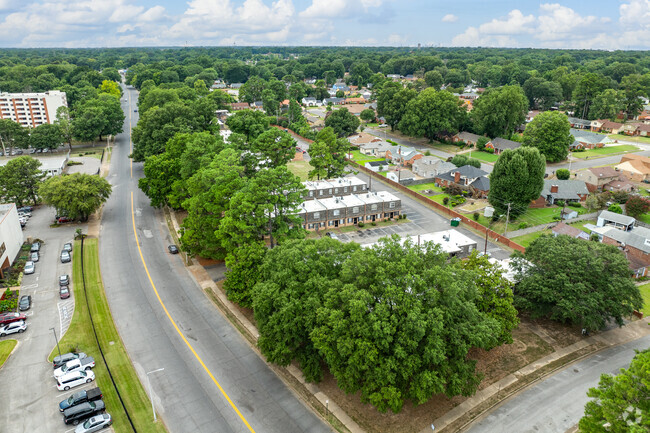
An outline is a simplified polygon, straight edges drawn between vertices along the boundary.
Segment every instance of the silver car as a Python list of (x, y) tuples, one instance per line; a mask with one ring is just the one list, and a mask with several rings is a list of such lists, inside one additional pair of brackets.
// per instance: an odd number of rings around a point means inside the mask
[(96, 432), (104, 428), (109, 427), (112, 423), (112, 419), (109, 413), (105, 413), (90, 418), (81, 424), (76, 427), (74, 431), (76, 433), (89, 433)]
[(28, 261), (25, 263), (24, 270), (24, 274), (33, 274), (35, 271), (35, 265), (33, 261)]
[(0, 328), (0, 337), (15, 333), (20, 333), (24, 332), (27, 328), (27, 324), (22, 320), (10, 323)]
[(39, 254), (38, 252), (35, 252), (31, 253), (31, 261), (36, 262), (40, 261), (39, 260)]

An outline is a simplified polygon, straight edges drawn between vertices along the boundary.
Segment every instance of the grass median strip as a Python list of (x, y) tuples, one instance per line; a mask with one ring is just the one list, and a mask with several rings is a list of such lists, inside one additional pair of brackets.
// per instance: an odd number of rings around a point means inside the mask
[[(138, 378), (114, 324), (102, 283), (98, 257), (98, 239), (86, 239), (84, 245), (86, 287), (92, 316), (103, 351), (123, 400), (139, 433), (150, 432), (167, 432), (162, 422), (153, 423), (150, 400)], [(94, 369), (97, 384), (102, 390), (107, 409), (114, 419), (113, 429), (119, 433), (132, 431), (97, 347), (91, 324), (82, 284), (81, 249), (80, 242), (76, 240), (74, 248), (72, 285), (75, 299), (75, 312), (68, 330), (59, 343), (62, 352), (69, 352), (73, 347), (94, 357), (96, 364)], [(58, 352), (55, 346), (50, 355), (50, 361)], [(62, 399), (74, 390), (60, 394)]]
[(17, 343), (17, 340), (9, 339), (11, 340), (6, 340), (0, 341), (0, 369), (6, 361), (13, 350)]

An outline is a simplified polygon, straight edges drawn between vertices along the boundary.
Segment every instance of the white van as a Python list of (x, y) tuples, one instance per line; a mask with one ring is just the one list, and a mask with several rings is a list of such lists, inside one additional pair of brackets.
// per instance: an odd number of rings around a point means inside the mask
[(88, 383), (92, 382), (95, 378), (95, 375), (93, 371), (76, 371), (69, 373), (65, 374), (57, 378), (57, 389), (60, 391), (66, 391), (74, 387)]

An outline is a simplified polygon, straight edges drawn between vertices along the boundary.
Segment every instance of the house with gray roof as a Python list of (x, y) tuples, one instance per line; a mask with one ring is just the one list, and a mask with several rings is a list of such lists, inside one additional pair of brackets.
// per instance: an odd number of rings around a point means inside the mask
[(586, 130), (571, 128), (570, 131), (575, 140), (570, 146), (570, 150), (583, 149), (590, 149), (603, 147), (606, 145), (616, 142), (603, 134), (596, 133)]
[(386, 158), (387, 151), (394, 149), (394, 146), (387, 142), (383, 141), (377, 141), (360, 145), (359, 148), (360, 153), (377, 157)]
[(621, 230), (628, 231), (635, 227), (636, 219), (630, 216), (620, 214), (606, 210), (603, 210), (598, 216), (596, 224), (597, 227), (612, 227)]
[(467, 190), (472, 191), (476, 197), (486, 197), (489, 191), (489, 179), (485, 176), (487, 172), (469, 165), (466, 165), (461, 167), (453, 169), (448, 172), (436, 175), (435, 178), (435, 182), (442, 187), (447, 187), (453, 184), (455, 184)]
[(419, 152), (413, 148), (405, 146), (397, 145), (399, 146), (394, 146), (386, 152), (386, 159), (390, 160), (395, 164), (400, 164), (406, 166), (411, 166), (418, 159), (422, 158), (424, 155)]
[(412, 169), (414, 173), (423, 178), (433, 178), (439, 174), (448, 172), (456, 168), (454, 164), (444, 161), (437, 157), (433, 156), (425, 156), (415, 161), (412, 166)]
[(485, 147), (488, 149), (493, 149), (495, 154), (501, 154), (504, 150), (508, 149), (513, 150), (521, 146), (521, 143), (499, 137), (496, 137), (488, 142)]
[(597, 233), (601, 242), (607, 244), (616, 246), (624, 253), (629, 263), (629, 267), (634, 273), (635, 277), (649, 276), (650, 268), (650, 229), (643, 227), (635, 227), (628, 231), (622, 230), (609, 226), (597, 227), (593, 232)]
[(543, 188), (539, 199), (535, 200), (530, 206), (537, 208), (555, 204), (556, 201), (561, 200), (565, 202), (584, 202), (589, 194), (587, 187), (584, 181), (574, 180), (561, 180), (555, 179), (549, 180), (545, 179)]
[(591, 127), (591, 122), (592, 121), (573, 117), (568, 117), (571, 127), (572, 128), (584, 130), (589, 130)]

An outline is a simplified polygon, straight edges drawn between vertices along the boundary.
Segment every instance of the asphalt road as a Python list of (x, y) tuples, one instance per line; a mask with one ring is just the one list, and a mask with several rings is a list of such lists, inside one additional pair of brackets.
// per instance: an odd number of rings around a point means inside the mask
[(631, 342), (608, 349), (570, 366), (510, 399), (471, 426), (466, 432), (471, 433), (491, 433), (514, 432), (525, 433), (530, 432), (563, 433), (578, 423), (584, 412), (584, 407), (589, 399), (586, 394), (589, 388), (597, 386), (601, 374), (617, 374), (621, 368), (628, 367), (636, 349), (647, 349), (650, 345), (650, 335)]
[[(107, 297), (118, 329), (141, 380), (146, 384), (146, 373), (163, 367), (165, 369), (150, 376), (156, 407), (171, 432), (329, 432), (330, 428), (294, 395), (212, 304), (190, 276), (178, 255), (170, 255), (165, 247), (172, 241), (160, 212), (150, 207), (149, 201), (137, 187), (137, 179), (142, 176), (142, 164), (134, 163), (132, 169), (128, 157), (131, 150), (129, 127), (135, 126), (137, 93), (134, 89), (127, 89), (122, 105), (127, 115), (125, 132), (117, 136), (108, 179), (113, 184), (113, 192), (104, 209), (100, 234), (100, 260)], [(146, 263), (151, 279), (147, 276), (141, 257)], [(228, 398), (220, 391), (217, 383), (222, 387)], [(159, 296), (154, 292), (152, 281)], [(136, 241), (133, 224), (137, 233)]]

